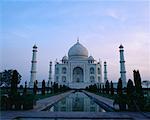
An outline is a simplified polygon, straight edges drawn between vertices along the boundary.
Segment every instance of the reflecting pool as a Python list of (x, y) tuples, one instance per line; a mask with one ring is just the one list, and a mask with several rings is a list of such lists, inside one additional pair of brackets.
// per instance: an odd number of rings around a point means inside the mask
[(53, 105), (48, 107), (43, 110), (44, 111), (48, 111), (55, 112), (59, 111), (66, 112), (77, 112), (75, 111), (80, 112), (106, 112), (103, 108), (96, 103), (90, 98), (82, 92), (74, 92), (76, 93), (72, 93), (68, 96), (59, 101)]

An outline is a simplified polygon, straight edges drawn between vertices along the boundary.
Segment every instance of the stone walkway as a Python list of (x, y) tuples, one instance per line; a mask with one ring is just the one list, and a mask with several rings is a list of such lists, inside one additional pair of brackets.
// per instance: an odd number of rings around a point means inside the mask
[(71, 91), (63, 93), (53, 96), (43, 99), (39, 100), (36, 102), (36, 106), (33, 107), (35, 108), (29, 111), (40, 111), (49, 106), (55, 103), (56, 102), (57, 102), (61, 99), (72, 93), (74, 90), (71, 90)]
[[(39, 120), (78, 120), (82, 119), (87, 120), (119, 120), (150, 120), (150, 118), (147, 118), (140, 114), (141, 113), (135, 112), (53, 112), (43, 111), (35, 112), (25, 111), (27, 112), (19, 111), (9, 111), (5, 112), (2, 112), (1, 115), (1, 120), (11, 120), (15, 118), (16, 118), (19, 120), (37, 120), (35, 119), (39, 118)], [(150, 113), (144, 113), (148, 116)]]
[(89, 96), (91, 96), (93, 98), (97, 99), (97, 100), (102, 102), (103, 103), (104, 103), (112, 108), (117, 109), (119, 109), (119, 106), (117, 105), (113, 105), (114, 100), (104, 97), (100, 96), (90, 92), (84, 91), (83, 92)]

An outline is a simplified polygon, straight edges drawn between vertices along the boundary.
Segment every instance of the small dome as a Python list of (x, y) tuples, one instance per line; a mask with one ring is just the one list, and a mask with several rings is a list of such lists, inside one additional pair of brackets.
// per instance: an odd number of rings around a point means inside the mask
[(68, 54), (69, 58), (72, 57), (88, 57), (88, 51), (83, 45), (79, 43), (79, 41), (77, 41), (77, 43), (72, 46), (69, 50)]
[(94, 61), (94, 60), (93, 56), (89, 56), (88, 60)]
[(68, 60), (68, 57), (66, 55), (61, 59), (64, 61)]

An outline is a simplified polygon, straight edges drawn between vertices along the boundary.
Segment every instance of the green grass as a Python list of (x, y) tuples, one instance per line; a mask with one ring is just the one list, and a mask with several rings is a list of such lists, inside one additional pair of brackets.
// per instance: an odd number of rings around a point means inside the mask
[(113, 95), (109, 94), (97, 93), (96, 94), (107, 98), (112, 99), (114, 100), (116, 96), (116, 94)]
[[(114, 100), (116, 96), (116, 94), (112, 95), (111, 94), (106, 94), (106, 93), (92, 92), (93, 93), (100, 96), (105, 97)], [(91, 92), (91, 91), (90, 91)]]
[(64, 92), (60, 92), (56, 93), (49, 93), (44, 95), (40, 94), (38, 94), (34, 96), (34, 100), (37, 100), (35, 101), (42, 99), (50, 97), (56, 95), (63, 93)]
[[(59, 92), (55, 93), (48, 93), (44, 95), (40, 94), (34, 95), (34, 99), (35, 101), (49, 97), (63, 93), (64, 92)], [(2, 96), (3, 94), (7, 94), (11, 91), (8, 89), (0, 89), (0, 96)], [(28, 90), (27, 93), (28, 94), (32, 94), (33, 96), (33, 93), (32, 92)]]

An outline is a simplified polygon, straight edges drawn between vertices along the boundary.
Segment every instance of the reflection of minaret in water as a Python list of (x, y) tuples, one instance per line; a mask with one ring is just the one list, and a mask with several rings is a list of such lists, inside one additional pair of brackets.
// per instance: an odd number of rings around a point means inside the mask
[(119, 49), (120, 53), (120, 71), (122, 83), (123, 87), (126, 87), (126, 73), (125, 66), (124, 53), (124, 49), (122, 48), (124, 48), (121, 44), (119, 47), (120, 51)]
[(36, 61), (37, 53), (36, 55), (37, 51), (37, 47), (35, 44), (33, 47), (33, 51), (31, 65), (31, 74), (30, 78), (29, 87), (32, 88), (33, 86), (33, 84), (36, 79), (36, 74), (37, 70), (36, 72), (37, 64), (37, 59)]
[(107, 76), (107, 64), (105, 60), (104, 65), (104, 82), (105, 84), (108, 79)]
[(49, 84), (49, 87), (51, 87), (52, 75), (52, 62), (50, 60), (49, 69), (49, 76), (48, 80)]

